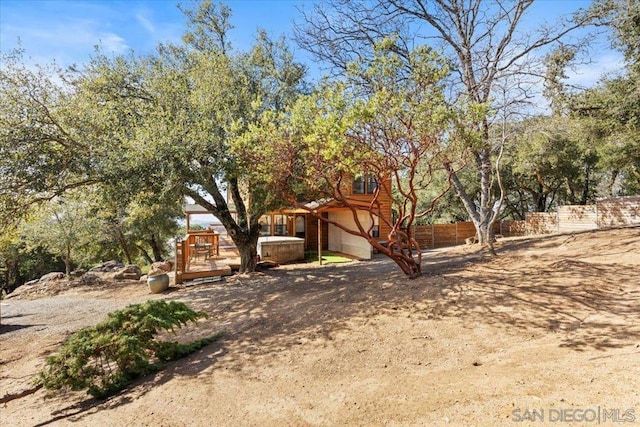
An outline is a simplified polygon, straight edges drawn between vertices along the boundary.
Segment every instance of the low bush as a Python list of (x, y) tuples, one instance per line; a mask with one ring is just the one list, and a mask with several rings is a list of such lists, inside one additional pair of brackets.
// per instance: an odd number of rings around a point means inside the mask
[(105, 321), (92, 327), (85, 328), (71, 335), (63, 344), (57, 353), (47, 359), (45, 367), (39, 374), (39, 382), (46, 388), (52, 390), (70, 389), (75, 390), (87, 389), (88, 393), (97, 398), (105, 398), (121, 390), (136, 377), (158, 371), (164, 362), (178, 359), (194, 352), (219, 338), (219, 334), (187, 344), (155, 340), (157, 334), (162, 331), (174, 331), (178, 328), (207, 317), (206, 313), (194, 311), (181, 302), (156, 300), (128, 306), (124, 309), (110, 313)]

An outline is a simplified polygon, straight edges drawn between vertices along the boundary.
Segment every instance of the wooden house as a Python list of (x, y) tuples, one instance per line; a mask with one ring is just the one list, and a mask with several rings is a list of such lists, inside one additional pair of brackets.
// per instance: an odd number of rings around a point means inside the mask
[[(365, 238), (351, 234), (333, 224), (323, 221), (320, 217), (353, 230), (357, 228), (351, 208), (334, 199), (327, 199), (320, 202), (316, 201), (303, 204), (297, 207), (285, 208), (265, 214), (258, 220), (261, 226), (259, 246), (269, 247), (269, 252), (258, 253), (264, 258), (278, 262), (300, 259), (300, 247), (307, 251), (316, 251), (320, 254), (324, 251), (338, 252), (360, 259), (370, 259), (373, 252), (371, 245)], [(370, 175), (360, 175), (351, 180), (342, 190), (348, 204), (355, 208), (361, 225), (366, 229), (370, 229), (371, 236), (385, 241), (392, 228), (387, 224), (392, 220), (391, 179), (383, 184), (377, 192), (378, 184)], [(198, 260), (200, 256), (211, 263), (210, 271), (224, 270), (224, 274), (228, 274), (227, 268), (228, 262), (215, 261), (230, 255), (228, 251), (221, 254), (220, 239), (225, 237), (221, 233), (213, 231), (191, 231), (191, 215), (211, 214), (205, 208), (194, 204), (185, 206), (187, 236), (176, 247), (176, 271), (178, 283), (189, 278), (206, 277), (206, 273), (199, 269), (190, 273), (190, 262)], [(375, 199), (376, 212), (372, 216), (369, 208)], [(380, 220), (381, 216), (388, 221)]]
[[(372, 247), (365, 238), (353, 235), (334, 225), (317, 218), (319, 216), (353, 230), (357, 230), (352, 210), (344, 204), (332, 199), (328, 199), (322, 202), (309, 202), (297, 208), (286, 208), (263, 215), (260, 219), (261, 229), (261, 236), (279, 236), (296, 237), (304, 240), (304, 246), (306, 251), (329, 251), (342, 253), (361, 259), (370, 259), (372, 255)], [(392, 219), (392, 203), (390, 191), (391, 183), (390, 179), (382, 186), (377, 194), (376, 204), (380, 209), (372, 218), (368, 209), (376, 195), (377, 183), (371, 175), (360, 175), (353, 179), (342, 190), (350, 205), (363, 208), (358, 212), (358, 219), (365, 229), (371, 228), (371, 236), (385, 241), (391, 229), (387, 222), (381, 221), (380, 217), (386, 218), (389, 223)]]

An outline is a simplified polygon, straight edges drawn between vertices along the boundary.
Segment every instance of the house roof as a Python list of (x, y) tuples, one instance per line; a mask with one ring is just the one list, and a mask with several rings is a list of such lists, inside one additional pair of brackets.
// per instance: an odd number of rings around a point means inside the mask
[[(333, 205), (334, 199), (320, 199), (322, 200), (312, 201), (306, 203), (300, 207), (283, 208), (277, 211), (285, 214), (290, 213), (308, 213), (315, 210), (322, 210), (323, 208), (332, 207)], [(196, 204), (184, 204), (184, 214), (207, 214), (212, 213), (204, 207), (200, 205)]]
[(207, 210), (207, 209), (200, 205), (196, 204), (185, 204), (184, 207), (184, 213), (187, 214), (192, 214), (196, 213), (207, 214), (211, 212)]

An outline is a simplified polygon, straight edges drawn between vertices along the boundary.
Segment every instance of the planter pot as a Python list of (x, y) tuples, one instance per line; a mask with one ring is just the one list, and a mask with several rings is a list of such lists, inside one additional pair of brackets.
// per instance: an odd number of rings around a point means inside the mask
[(166, 290), (169, 286), (169, 278), (167, 274), (159, 274), (161, 275), (151, 276), (147, 278), (147, 283), (151, 292), (151, 293), (155, 294), (160, 293)]

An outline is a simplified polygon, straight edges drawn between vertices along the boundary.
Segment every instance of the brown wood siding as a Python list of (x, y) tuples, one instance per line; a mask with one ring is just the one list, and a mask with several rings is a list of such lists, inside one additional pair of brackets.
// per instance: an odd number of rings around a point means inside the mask
[[(311, 214), (306, 214), (306, 227), (305, 246), (305, 250), (312, 251), (317, 251), (318, 247), (318, 220), (315, 216)], [(328, 227), (326, 223), (322, 223), (322, 250), (328, 250)], [(322, 214), (322, 215), (326, 217), (326, 214)]]
[[(380, 207), (380, 217), (384, 218), (391, 224), (393, 223), (392, 208), (392, 199), (389, 190), (391, 189), (392, 183), (390, 176), (380, 188), (381, 190), (378, 195), (377, 202)], [(352, 187), (350, 183), (349, 188), (350, 195), (349, 193), (348, 199), (365, 203), (369, 203), (373, 200), (374, 194), (352, 194)], [(380, 219), (379, 224), (379, 236), (381, 240), (386, 239), (390, 233), (392, 227), (384, 221)]]

